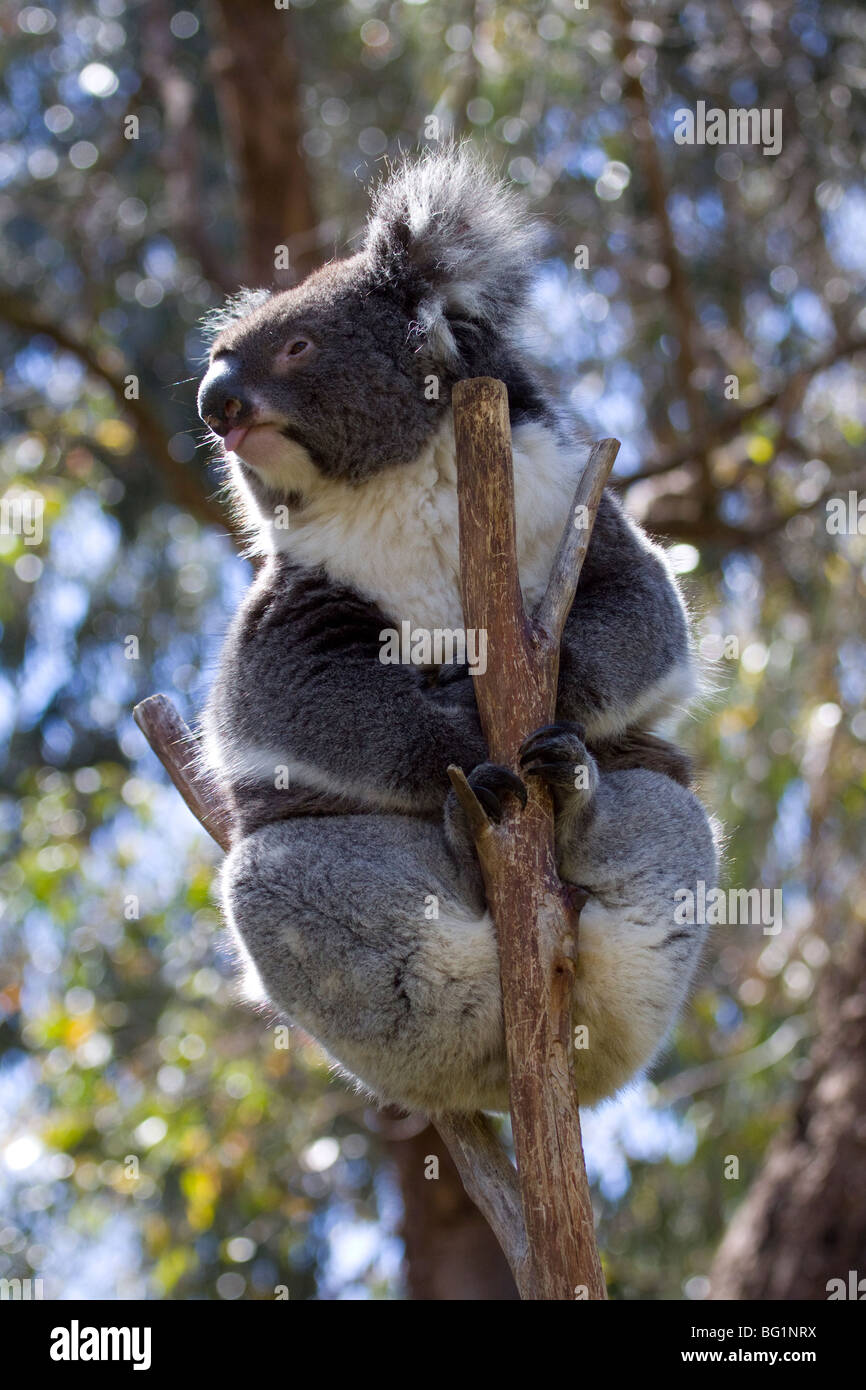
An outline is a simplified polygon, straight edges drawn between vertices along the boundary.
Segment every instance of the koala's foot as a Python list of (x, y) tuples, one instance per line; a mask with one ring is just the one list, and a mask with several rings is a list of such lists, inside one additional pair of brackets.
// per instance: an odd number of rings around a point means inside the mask
[(528, 797), (526, 786), (521, 779), (504, 766), (488, 762), (478, 765), (467, 778), (468, 784), (490, 819), (496, 823), (501, 820), (504, 808), (502, 801), (503, 796), (508, 793), (516, 796), (524, 808)]
[[(504, 811), (503, 798), (507, 795), (515, 795), (524, 807), (528, 797), (526, 786), (521, 779), (505, 767), (488, 761), (477, 766), (467, 777), (468, 783), (489, 819), (495, 823), (500, 821)], [(452, 788), (446, 801), (444, 813), (444, 831), (448, 846), (461, 871), (465, 874), (481, 904), (485, 902), (473, 839), (463, 809)]]
[(570, 791), (577, 790), (582, 780), (579, 775), (581, 769), (586, 769), (588, 756), (585, 744), (585, 731), (582, 725), (567, 721), (562, 721), (537, 728), (522, 744), (519, 753), (519, 761), (524, 775), (536, 775), (541, 777), (550, 788)]
[(576, 819), (586, 812), (597, 790), (599, 777), (595, 760), (586, 748), (584, 727), (576, 722), (560, 721), (540, 728), (528, 737), (521, 746), (519, 760), (523, 776), (539, 776), (553, 793), (558, 843), (570, 834)]

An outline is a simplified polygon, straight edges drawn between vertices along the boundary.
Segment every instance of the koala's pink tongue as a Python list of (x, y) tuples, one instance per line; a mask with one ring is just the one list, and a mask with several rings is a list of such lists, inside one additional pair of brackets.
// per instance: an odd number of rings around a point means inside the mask
[(223, 441), (226, 452), (235, 452), (248, 432), (248, 427), (240, 428), (232, 428), (224, 437)]

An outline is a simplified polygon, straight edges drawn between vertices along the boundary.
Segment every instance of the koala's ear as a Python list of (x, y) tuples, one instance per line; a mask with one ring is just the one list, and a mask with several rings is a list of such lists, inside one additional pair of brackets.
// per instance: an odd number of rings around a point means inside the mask
[(529, 218), (519, 194), (499, 180), (480, 156), (466, 144), (406, 161), (382, 181), (375, 192), (365, 247), (375, 278), (403, 297), (435, 356), (447, 359), (459, 356), (450, 321), (467, 321), (505, 331), (523, 305), (544, 238), (540, 227)]

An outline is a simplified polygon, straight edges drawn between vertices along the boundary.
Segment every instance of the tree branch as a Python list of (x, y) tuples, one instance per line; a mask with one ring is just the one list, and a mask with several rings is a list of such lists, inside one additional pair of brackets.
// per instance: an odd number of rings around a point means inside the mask
[(753, 525), (740, 527), (732, 525), (715, 516), (698, 517), (688, 513), (679, 515), (665, 515), (663, 510), (649, 512), (643, 519), (643, 523), (651, 533), (660, 533), (669, 539), (681, 538), (699, 541), (704, 540), (713, 545), (724, 546), (725, 550), (745, 547), (754, 550), (784, 529), (790, 521), (817, 511), (834, 498), (845, 495), (849, 490), (861, 490), (866, 482), (866, 471), (861, 470), (855, 473), (834, 476), (831, 484), (816, 498), (784, 512), (778, 512), (759, 519)]
[[(548, 790), (532, 778), (526, 809), (507, 811), (500, 825), (484, 823), (466, 798), (470, 790), (453, 768), (451, 782), (470, 816), (488, 900), (498, 934), (513, 1126), (528, 1253), (520, 1287), (524, 1297), (535, 1299), (605, 1298), (606, 1292), (594, 1235), (592, 1209), (584, 1166), (575, 1080), (571, 1015), (576, 955), (577, 913), (556, 872), (552, 806)], [(524, 610), (516, 553), (514, 499), (507, 392), (502, 382), (485, 378), (457, 383), (453, 395), (457, 456), (463, 610), (466, 626), (487, 633), (488, 669), (476, 682), (477, 703), (492, 760), (516, 768), (519, 745), (532, 730), (554, 720), (562, 628), (571, 604), (602, 490), (619, 446), (614, 440), (595, 446), (575, 495), (572, 517), (557, 554), (550, 583), (534, 620)]]
[(229, 809), (221, 803), (218, 793), (202, 771), (197, 757), (198, 741), (167, 696), (157, 693), (134, 706), (133, 714), (135, 721), (168, 773), (192, 813), (222, 849), (228, 851), (231, 845), (231, 819)]
[(694, 375), (697, 364), (696, 340), (698, 323), (691, 287), (679, 253), (668, 207), (668, 193), (662, 161), (653, 130), (650, 106), (634, 60), (637, 46), (630, 36), (632, 17), (623, 0), (611, 0), (614, 19), (614, 48), (623, 82), (623, 97), (632, 121), (632, 134), (637, 145), (635, 163), (645, 182), (652, 216), (658, 230), (662, 260), (668, 272), (667, 295), (679, 348), (676, 371), (680, 392), (686, 408), (690, 435), (697, 436), (704, 414), (702, 401), (694, 383)]
[(90, 344), (71, 330), (49, 319), (16, 295), (0, 291), (0, 319), (29, 334), (43, 334), (52, 339), (59, 348), (76, 356), (91, 375), (104, 383), (112, 393), (118, 407), (132, 425), (137, 439), (162, 477), (172, 500), (203, 522), (226, 529), (227, 523), (220, 510), (209, 499), (196, 475), (172, 458), (168, 450), (169, 439), (151, 409), (140, 399), (127, 398), (125, 378), (133, 373), (129, 365), (123, 363), (115, 349), (111, 356), (120, 363), (116, 366)]
[(844, 359), (866, 349), (866, 337), (857, 337), (836, 344), (812, 364), (805, 364), (794, 370), (781, 386), (715, 422), (707, 422), (701, 431), (699, 444), (693, 441), (686, 447), (649, 462), (637, 472), (613, 480), (615, 486), (624, 490), (634, 484), (680, 468), (732, 440), (756, 417), (774, 408), (791, 391), (803, 386), (813, 377)]
[(545, 632), (548, 642), (556, 642), (558, 651), (564, 626), (572, 606), (601, 497), (619, 449), (619, 442), (605, 438), (594, 445), (574, 496), (572, 508), (572, 523), (564, 532), (557, 551), (547, 589), (535, 616), (536, 625)]
[(526, 1231), (523, 1220), (517, 1174), (486, 1117), (481, 1113), (469, 1114), (450, 1113), (436, 1117), (434, 1124), (450, 1152), (468, 1194), (487, 1220), (507, 1258), (522, 1299), (530, 1296), (530, 1273)]

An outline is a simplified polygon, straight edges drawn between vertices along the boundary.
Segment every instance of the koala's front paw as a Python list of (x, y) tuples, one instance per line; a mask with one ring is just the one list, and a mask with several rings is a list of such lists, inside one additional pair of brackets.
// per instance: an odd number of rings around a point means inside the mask
[(581, 724), (563, 721), (541, 727), (532, 733), (521, 746), (519, 758), (522, 773), (526, 776), (537, 775), (553, 790), (566, 793), (573, 793), (592, 788), (594, 770), (593, 761), (585, 746), (585, 730)]
[(490, 820), (499, 823), (503, 813), (502, 797), (507, 793), (514, 794), (525, 808), (528, 796), (526, 787), (522, 780), (504, 766), (488, 762), (476, 767), (467, 778), (468, 783)]

